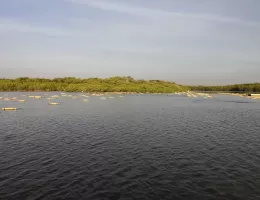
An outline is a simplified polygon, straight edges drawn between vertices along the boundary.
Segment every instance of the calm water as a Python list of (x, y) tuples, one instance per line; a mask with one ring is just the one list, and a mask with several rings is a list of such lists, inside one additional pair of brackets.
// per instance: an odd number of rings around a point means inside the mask
[[(126, 95), (123, 99), (116, 96), (112, 99), (102, 100), (98, 97), (89, 97), (89, 103), (83, 102), (83, 98), (62, 97), (56, 100), (62, 104), (55, 106), (49, 106), (46, 99), (37, 100), (26, 97), (21, 97), (22, 93), (0, 93), (0, 96), (15, 96), (21, 99), (28, 99), (27, 103), (0, 101), (0, 107), (17, 107), (22, 109), (17, 111), (0, 111), (0, 199), (116, 199), (171, 199), (244, 199), (260, 200), (260, 101), (228, 96), (216, 96), (212, 99), (197, 99), (178, 96), (156, 95)], [(49, 97), (55, 93), (48, 93)]]

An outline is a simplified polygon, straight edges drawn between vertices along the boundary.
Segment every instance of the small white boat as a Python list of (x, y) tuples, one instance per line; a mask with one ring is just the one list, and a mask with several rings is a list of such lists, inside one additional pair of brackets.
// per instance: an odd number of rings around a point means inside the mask
[(55, 102), (50, 102), (49, 105), (59, 105), (59, 103)]

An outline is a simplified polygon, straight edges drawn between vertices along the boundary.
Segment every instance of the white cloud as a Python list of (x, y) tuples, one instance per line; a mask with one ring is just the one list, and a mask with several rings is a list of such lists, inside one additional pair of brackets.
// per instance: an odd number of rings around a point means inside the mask
[(85, 5), (103, 10), (113, 11), (116, 12), (129, 14), (131, 15), (144, 16), (155, 19), (157, 18), (164, 17), (177, 17), (188, 18), (207, 21), (213, 21), (225, 23), (232, 23), (239, 24), (245, 26), (251, 27), (260, 28), (260, 23), (252, 21), (248, 21), (237, 18), (227, 17), (217, 16), (219, 15), (207, 14), (188, 13), (184, 12), (173, 12), (160, 10), (152, 9), (141, 7), (133, 6), (129, 4), (115, 3), (106, 1), (96, 0), (64, 0), (67, 2), (78, 4)]
[(75, 31), (65, 30), (60, 29), (56, 28), (42, 27), (43, 26), (32, 25), (28, 23), (25, 23), (18, 21), (10, 19), (6, 19), (0, 18), (0, 32), (13, 32), (32, 33), (41, 34), (49, 36), (63, 36), (67, 37), (76, 36), (81, 36), (81, 33)]
[[(19, 18), (0, 18), (0, 35), (5, 37), (0, 37), (0, 68), (7, 74), (24, 74), (34, 68), (38, 69), (33, 74), (55, 73), (60, 76), (71, 73), (76, 76), (125, 75), (131, 75), (138, 78), (158, 78), (174, 80), (189, 79), (200, 77), (205, 79), (211, 74), (210, 78), (218, 77), (223, 80), (223, 72), (231, 78), (239, 77), (242, 81), (246, 79), (233, 73), (238, 67), (249, 67), (254, 62), (256, 67), (259, 62), (259, 53), (260, 31), (259, 24), (238, 19), (217, 16), (213, 15), (172, 12), (128, 5), (129, 1), (120, 1), (116, 4), (111, 1), (92, 0), (60, 0), (61, 2), (68, 1), (75, 5), (66, 4), (71, 6), (72, 15), (62, 16), (61, 23), (54, 21), (50, 23), (48, 19), (44, 21)], [(257, 69), (253, 67), (250, 71), (250, 79), (257, 76)], [(25, 68), (16, 73), (14, 69), (7, 72), (6, 68)], [(122, 13), (121, 20), (117, 20), (115, 13)], [(80, 15), (76, 15), (77, 9), (83, 11)], [(244, 61), (238, 63), (238, 58)], [(71, 71), (65, 71), (60, 69), (66, 69)], [(108, 13), (102, 11), (113, 11)]]

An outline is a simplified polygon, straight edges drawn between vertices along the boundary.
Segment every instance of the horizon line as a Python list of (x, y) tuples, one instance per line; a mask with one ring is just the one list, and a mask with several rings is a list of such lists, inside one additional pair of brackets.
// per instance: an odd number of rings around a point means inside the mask
[(162, 81), (167, 82), (174, 83), (178, 85), (185, 86), (222, 86), (240, 85), (251, 84), (260, 84), (260, 82), (248, 82), (238, 83), (226, 84), (222, 85), (216, 84), (180, 84), (175, 81), (160, 79), (137, 79), (131, 76), (119, 76), (101, 77), (84, 77), (68, 76), (56, 77), (50, 78), (52, 77), (29, 76), (19, 76), (11, 78), (5, 77), (0, 77), (0, 80), (4, 80), (5, 79), (10, 80), (14, 80), (20, 78), (37, 79), (47, 79), (52, 80), (58, 78), (62, 79), (69, 78), (82, 79), (80, 80), (89, 79), (106, 79), (118, 77), (119, 78), (126, 78), (128, 77), (133, 79), (136, 81), (142, 80), (147, 81)]

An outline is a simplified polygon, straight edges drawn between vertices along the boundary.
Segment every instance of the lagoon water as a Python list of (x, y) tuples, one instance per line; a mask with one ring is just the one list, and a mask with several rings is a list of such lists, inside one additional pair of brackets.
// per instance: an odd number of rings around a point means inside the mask
[[(122, 99), (117, 96), (103, 100), (98, 97), (89, 97), (88, 102), (84, 102), (80, 94), (72, 94), (78, 98), (66, 97), (61, 97), (56, 100), (60, 105), (50, 106), (45, 98), (37, 100), (28, 98), (29, 93), (0, 93), (2, 97), (10, 97), (15, 96), (21, 99), (28, 99), (25, 103), (0, 100), (0, 107), (16, 107), (21, 109), (16, 111), (0, 111), (0, 199), (92, 199), (116, 200), (141, 199), (153, 200), (166, 199), (218, 199), (229, 200), (260, 199), (260, 100), (252, 100), (244, 98), (230, 96), (214, 95), (212, 99), (195, 98), (173, 95), (125, 95)], [(46, 97), (55, 94), (47, 92)], [(31, 95), (44, 95), (43, 92)]]

